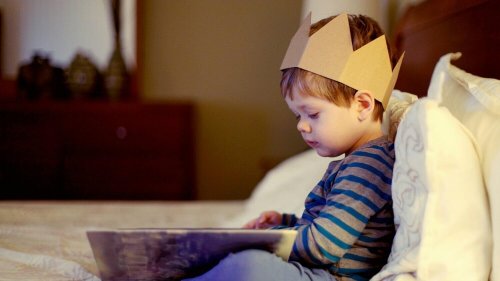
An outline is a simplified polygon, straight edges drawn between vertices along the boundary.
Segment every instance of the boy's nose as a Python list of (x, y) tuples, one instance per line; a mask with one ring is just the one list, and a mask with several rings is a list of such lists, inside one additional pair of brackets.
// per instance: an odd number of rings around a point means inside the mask
[(298, 131), (302, 133), (309, 133), (311, 132), (311, 128), (309, 124), (306, 122), (302, 120), (300, 120), (299, 122), (298, 120), (297, 127)]

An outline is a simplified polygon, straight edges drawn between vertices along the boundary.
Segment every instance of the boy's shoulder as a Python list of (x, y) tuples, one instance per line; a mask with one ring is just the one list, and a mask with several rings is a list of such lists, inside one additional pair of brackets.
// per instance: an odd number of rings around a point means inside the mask
[(354, 163), (356, 162), (365, 163), (372, 166), (378, 166), (382, 165), (390, 169), (392, 169), (395, 160), (395, 156), (394, 143), (385, 136), (370, 141), (364, 144), (360, 147), (348, 155), (343, 159), (342, 164)]
[(385, 136), (366, 143), (341, 160), (332, 161), (329, 165), (323, 179), (325, 179), (339, 171), (345, 170), (348, 167), (359, 165), (359, 163), (373, 167), (380, 170), (384, 170), (391, 173), (394, 165), (395, 157), (394, 143)]
[(334, 185), (338, 183), (343, 183), (343, 189), (355, 190), (362, 192), (376, 188), (385, 197), (389, 197), (392, 179), (395, 158), (394, 143), (386, 138), (380, 138), (366, 143), (348, 155), (342, 160), (331, 163), (322, 181), (324, 183), (323, 188), (327, 187), (327, 191), (335, 188)]

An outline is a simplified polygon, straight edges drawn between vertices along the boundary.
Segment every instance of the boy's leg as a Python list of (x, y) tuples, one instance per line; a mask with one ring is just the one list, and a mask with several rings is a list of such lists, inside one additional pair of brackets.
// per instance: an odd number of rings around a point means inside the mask
[(326, 270), (316, 269), (311, 269), (304, 267), (298, 263), (294, 262), (285, 262), (280, 258), (268, 252), (260, 250), (247, 250), (238, 253), (232, 254), (225, 258), (215, 267), (206, 273), (198, 277), (188, 280), (195, 281), (202, 281), (217, 280), (223, 281), (227, 280), (256, 281), (300, 280), (307, 281), (317, 281), (321, 280), (330, 281), (335, 281), (335, 278), (329, 274)]

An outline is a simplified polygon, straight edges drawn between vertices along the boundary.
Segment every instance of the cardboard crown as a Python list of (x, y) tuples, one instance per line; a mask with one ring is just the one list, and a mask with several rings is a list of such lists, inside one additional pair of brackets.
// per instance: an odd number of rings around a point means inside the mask
[(347, 14), (340, 14), (311, 36), (309, 36), (311, 21), (311, 13), (309, 13), (292, 39), (280, 68), (282, 70), (294, 67), (300, 68), (339, 82), (358, 90), (368, 90), (372, 92), (376, 100), (380, 101), (385, 108), (396, 82), (404, 54), (400, 58), (393, 70), (392, 69), (389, 54), (386, 43), (385, 34), (354, 51), (353, 50)]

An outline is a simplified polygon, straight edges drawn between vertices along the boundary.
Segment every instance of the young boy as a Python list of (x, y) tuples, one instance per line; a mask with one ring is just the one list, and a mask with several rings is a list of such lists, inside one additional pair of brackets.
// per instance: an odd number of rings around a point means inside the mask
[(195, 280), (367, 280), (381, 269), (388, 257), (395, 231), (393, 220), (391, 189), (392, 172), (394, 160), (394, 144), (383, 135), (381, 128), (382, 115), (398, 74), (401, 58), (393, 72), (387, 44), (382, 32), (376, 22), (366, 16), (342, 15), (322, 20), (310, 27), (310, 20), (301, 26), (292, 40), (282, 65), (281, 89), (286, 102), (298, 121), (297, 127), (305, 142), (321, 156), (330, 157), (345, 154), (345, 158), (330, 164), (322, 179), (305, 200), (305, 210), (300, 219), (293, 215), (269, 211), (262, 213), (260, 217), (246, 224), (245, 228), (291, 228), (297, 230), (297, 237), (288, 263), (266, 252), (257, 250), (245, 251), (228, 256), (210, 271)]

